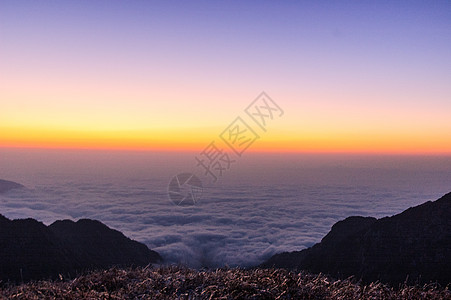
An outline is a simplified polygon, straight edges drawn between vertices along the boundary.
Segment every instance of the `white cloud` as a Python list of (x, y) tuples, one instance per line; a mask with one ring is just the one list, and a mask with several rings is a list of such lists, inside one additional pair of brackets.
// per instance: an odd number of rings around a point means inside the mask
[(258, 264), (277, 252), (299, 250), (318, 242), (330, 229), (335, 222), (350, 215), (366, 215), (381, 216), (399, 212), (410, 206), (423, 202), (433, 195), (402, 191), (397, 192), (366, 187), (346, 188), (342, 186), (274, 186), (220, 186), (208, 189), (202, 200), (195, 207), (179, 207), (172, 204), (167, 197), (165, 186), (151, 185), (146, 181), (106, 182), (68, 181), (64, 184), (36, 184), (34, 188), (12, 191), (0, 196), (0, 212), (10, 218), (32, 217), (49, 224), (58, 219), (68, 218), (72, 219), (87, 218), (97, 219), (156, 250), (170, 263), (183, 263), (195, 267), (207, 266), (216, 267), (225, 265), (234, 266), (249, 266)]
[[(130, 155), (109, 153), (104, 162), (105, 153), (91, 152), (91, 160), (76, 158), (85, 154), (54, 151), (45, 156), (40, 151), (36, 154), (26, 151), (14, 154), (0, 150), (0, 178), (19, 182), (26, 185), (27, 189), (15, 190), (0, 195), (0, 213), (10, 218), (23, 218), (32, 217), (49, 224), (58, 219), (71, 219), (88, 218), (97, 219), (158, 251), (169, 262), (180, 262), (194, 266), (211, 265), (247, 266), (257, 264), (277, 252), (299, 250), (320, 241), (334, 223), (348, 216), (357, 215), (380, 217), (397, 213), (428, 200), (434, 200), (449, 191), (449, 158), (441, 158), (433, 162), (428, 159), (423, 163), (416, 163), (420, 159), (398, 158), (374, 158), (374, 162), (367, 162), (366, 158), (332, 157), (323, 162), (313, 157), (293, 155), (290, 159), (255, 153), (244, 158), (215, 185), (210, 185), (197, 205), (193, 207), (177, 207), (167, 197), (167, 186), (171, 177), (183, 166), (194, 164), (194, 155), (160, 154), (150, 158), (148, 153)], [(206, 186), (208, 180), (202, 178)]]

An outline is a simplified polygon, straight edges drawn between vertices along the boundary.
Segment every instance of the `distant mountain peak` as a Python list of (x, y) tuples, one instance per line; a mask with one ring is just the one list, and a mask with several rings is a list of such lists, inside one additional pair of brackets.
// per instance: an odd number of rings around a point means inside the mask
[(0, 193), (3, 193), (13, 189), (23, 188), (24, 186), (21, 184), (11, 181), (0, 179)]

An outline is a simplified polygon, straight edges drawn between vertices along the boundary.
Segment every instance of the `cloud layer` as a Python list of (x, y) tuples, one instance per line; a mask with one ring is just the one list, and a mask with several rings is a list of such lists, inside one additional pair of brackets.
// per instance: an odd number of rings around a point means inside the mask
[(34, 150), (0, 150), (0, 178), (20, 182), (27, 188), (0, 194), (0, 213), (10, 218), (35, 218), (48, 224), (60, 219), (73, 219), (88, 218), (97, 219), (158, 251), (168, 262), (186, 264), (194, 267), (207, 266), (247, 266), (257, 264), (277, 252), (303, 249), (321, 240), (335, 222), (348, 216), (357, 215), (381, 217), (397, 213), (428, 200), (433, 200), (450, 191), (451, 157), (386, 157), (358, 155), (300, 155), (247, 153), (213, 185), (203, 174), (197, 174), (205, 186), (202, 198), (194, 207), (181, 207), (174, 205), (167, 195), (168, 184), (173, 176), (182, 172), (196, 172), (194, 153), (98, 152)]
[(168, 199), (166, 178), (136, 179), (98, 179), (97, 181), (59, 177), (48, 175), (47, 180), (26, 189), (11, 191), (0, 196), (0, 212), (10, 218), (33, 217), (48, 224), (58, 219), (71, 219), (88, 218), (97, 219), (156, 250), (170, 263), (182, 263), (193, 267), (246, 266), (258, 264), (273, 254), (282, 251), (299, 250), (318, 242), (336, 221), (351, 215), (359, 215), (380, 217), (393, 214), (428, 200), (435, 200), (440, 193), (389, 189), (372, 186), (353, 187), (342, 185), (248, 184), (218, 185), (206, 188), (202, 198), (197, 205), (190, 207), (178, 207)]

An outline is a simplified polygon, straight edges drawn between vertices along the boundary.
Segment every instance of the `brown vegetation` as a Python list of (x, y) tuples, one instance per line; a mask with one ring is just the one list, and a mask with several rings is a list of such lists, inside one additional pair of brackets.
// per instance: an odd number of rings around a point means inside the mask
[(223, 269), (199, 271), (183, 267), (152, 267), (129, 269), (120, 269), (114, 268), (104, 271), (96, 271), (79, 277), (74, 280), (46, 281), (32, 282), (27, 284), (6, 286), (0, 289), (0, 298), (23, 299), (122, 299), (293, 299), (425, 299), (451, 299), (451, 292), (448, 288), (433, 284), (421, 286), (409, 286), (403, 285), (396, 289), (380, 283), (373, 283), (366, 285), (361, 284), (351, 279), (341, 280), (333, 280), (323, 275), (314, 275), (289, 271), (282, 269)]

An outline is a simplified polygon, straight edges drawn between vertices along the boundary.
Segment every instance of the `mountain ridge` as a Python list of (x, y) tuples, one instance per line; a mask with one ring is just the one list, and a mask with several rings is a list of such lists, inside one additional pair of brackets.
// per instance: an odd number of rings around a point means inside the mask
[(72, 277), (87, 270), (104, 269), (114, 266), (142, 266), (163, 261), (160, 255), (143, 244), (125, 237), (121, 232), (110, 228), (98, 221), (86, 219), (79, 220), (75, 222), (70, 220), (57, 221), (48, 226), (36, 220), (30, 218), (14, 220), (10, 220), (0, 214), (0, 282), (10, 281), (15, 282), (56, 278), (61, 275), (65, 277)]
[(392, 216), (379, 219), (368, 217), (349, 217), (333, 225), (331, 230), (320, 242), (309, 248), (299, 251), (278, 253), (259, 266), (266, 267), (281, 267), (291, 269), (301, 269), (316, 273), (323, 273), (342, 278), (354, 276), (366, 282), (377, 281), (377, 280), (391, 284), (399, 284), (407, 281), (411, 283), (435, 281), (445, 285), (451, 282), (451, 192), (435, 201), (429, 201)]

